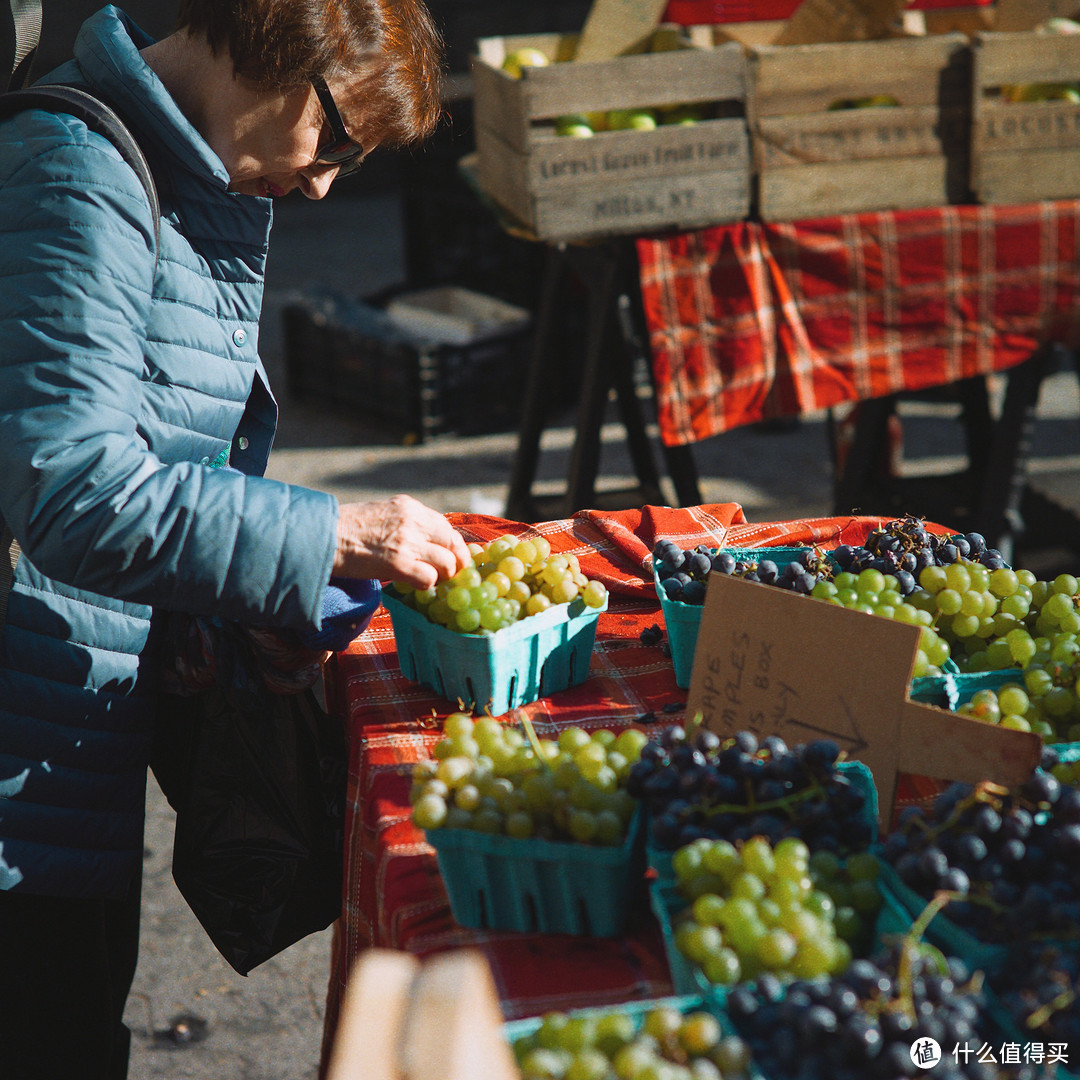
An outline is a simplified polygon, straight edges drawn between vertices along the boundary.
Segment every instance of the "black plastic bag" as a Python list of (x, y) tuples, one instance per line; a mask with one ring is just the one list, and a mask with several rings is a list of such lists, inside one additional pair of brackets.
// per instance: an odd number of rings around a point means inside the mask
[(186, 697), (163, 693), (151, 765), (160, 786), (177, 814), (172, 871), (178, 888), (221, 954), (242, 975), (309, 934), (324, 929), (340, 915), (341, 901), (347, 749), (344, 727), (325, 712), (310, 689), (289, 693), (273, 693), (260, 670), (260, 658), (241, 628), (214, 628), (214, 684)]

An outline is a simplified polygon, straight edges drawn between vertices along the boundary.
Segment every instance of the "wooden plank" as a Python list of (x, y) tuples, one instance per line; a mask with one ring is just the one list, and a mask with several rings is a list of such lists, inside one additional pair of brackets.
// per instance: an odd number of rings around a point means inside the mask
[(749, 211), (749, 174), (725, 172), (717, 174), (692, 174), (678, 177), (628, 180), (606, 185), (581, 185), (535, 199), (535, 231), (542, 239), (576, 239), (668, 229), (688, 229), (741, 220)]
[(525, 112), (525, 101), (517, 80), (497, 66), (493, 66), (477, 57), (473, 57), (471, 70), (473, 83), (473, 112), (475, 117), (506, 140), (523, 146), (529, 122)]
[(640, 49), (651, 37), (662, 16), (667, 0), (594, 0), (583, 29), (575, 58), (579, 61), (599, 61), (613, 59), (633, 50)]
[(778, 40), (781, 44), (798, 44), (819, 42), (858, 41), (884, 38), (907, 0), (804, 0), (788, 20)]
[(980, 155), (974, 179), (975, 192), (980, 202), (991, 204), (1017, 204), (1049, 199), (1062, 199), (1080, 197), (1080, 148), (1050, 150), (1029, 150), (1021, 152), (987, 153)]
[(415, 980), (401, 1045), (405, 1080), (518, 1080), (520, 1074), (505, 1036), (497, 991), (486, 960), (479, 950), (453, 950), (427, 958)]
[(994, 33), (977, 34), (973, 46), (975, 84), (980, 95), (988, 88), (995, 88), (1004, 85), (1040, 82), (1068, 82), (1080, 80), (1080, 35), (1021, 33)]
[(785, 20), (770, 20), (738, 23), (693, 25), (686, 27), (687, 38), (694, 44), (704, 48), (712, 48), (728, 42), (736, 42), (748, 47), (772, 45), (785, 24)]
[(662, 126), (653, 131), (602, 132), (588, 139), (554, 136), (536, 143), (524, 157), (524, 182), (528, 191), (539, 194), (554, 188), (580, 184), (584, 179), (618, 183), (623, 177), (673, 176), (729, 170), (749, 172), (749, 141), (745, 125), (741, 120), (722, 119), (702, 122), (691, 126)]
[(948, 187), (952, 171), (946, 157), (928, 157), (900, 158), (807, 165), (767, 171), (759, 176), (758, 213), (763, 220), (774, 221), (796, 220), (809, 217), (878, 210), (911, 209), (950, 203)]
[(371, 949), (361, 955), (351, 970), (329, 1058), (326, 1080), (402, 1080), (400, 1055), (402, 1035), (414, 980), (420, 969), (420, 962), (410, 954), (381, 949)]
[(477, 157), (477, 180), (482, 190), (504, 209), (521, 222), (531, 227), (535, 226), (534, 201), (527, 189), (525, 181), (526, 156), (487, 128), (479, 127), (476, 131)]
[(960, 107), (970, 100), (970, 64), (966, 37), (956, 34), (939, 38), (907, 39), (798, 46), (764, 46), (751, 50), (749, 68), (750, 109), (753, 117), (770, 116), (823, 111), (838, 100), (888, 93), (903, 106), (939, 104), (945, 107)]
[[(602, 63), (554, 63), (544, 67), (526, 68), (518, 80), (495, 68), (481, 55), (474, 59), (474, 78), (477, 82), (476, 122), (494, 128), (515, 145), (524, 146), (531, 136), (529, 122), (572, 113), (736, 100), (742, 102), (746, 94), (746, 67), (743, 49), (733, 42), (711, 51), (692, 48), (630, 56)], [(497, 50), (487, 49), (488, 56), (497, 56)], [(530, 38), (515, 39), (526, 43)]]
[(961, 148), (966, 154), (969, 129), (969, 116), (966, 110), (953, 110), (945, 113), (933, 105), (911, 107), (889, 107), (852, 109), (803, 115), (761, 118), (752, 132), (755, 167), (762, 169), (814, 163), (945, 154)]
[(1021, 31), (1030, 30), (1047, 19), (1053, 17), (1075, 17), (1077, 10), (1076, 0), (996, 0), (994, 28), (1001, 31)]
[(956, 32), (971, 36), (981, 31), (991, 30), (995, 24), (995, 9), (989, 6), (930, 9), (922, 12), (926, 34), (937, 35)]
[(977, 154), (1035, 149), (1067, 148), (1080, 146), (1080, 104), (1064, 101), (1051, 101), (1032, 103), (1007, 103), (998, 101), (985, 103), (977, 110), (973, 133), (973, 146)]
[[(561, 178), (528, 189), (528, 158), (483, 128), (477, 131), (478, 181), (482, 189), (499, 205), (543, 239), (561, 239), (621, 233), (641, 228), (690, 227), (703, 224), (740, 220), (748, 214), (750, 185), (748, 152), (742, 151), (742, 166), (734, 169), (710, 168), (702, 172), (683, 169), (680, 163), (667, 163), (666, 172), (654, 174), (594, 173), (590, 169), (578, 172), (575, 183)], [(716, 121), (709, 124), (726, 125), (732, 121)]]

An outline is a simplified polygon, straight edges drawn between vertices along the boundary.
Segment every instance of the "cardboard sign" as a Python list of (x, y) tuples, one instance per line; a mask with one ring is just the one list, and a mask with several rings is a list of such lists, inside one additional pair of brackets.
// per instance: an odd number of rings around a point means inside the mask
[(891, 822), (898, 772), (972, 783), (985, 779), (1012, 786), (1027, 778), (1040, 759), (1042, 744), (1038, 735), (996, 727), (971, 718), (907, 700), (907, 691), (920, 633), (919, 628), (817, 601), (771, 586), (713, 573), (710, 578), (698, 637), (686, 716), (702, 715), (705, 726), (724, 736), (746, 729), (760, 736), (777, 734), (790, 744), (830, 738), (851, 758), (864, 762), (875, 776), (882, 824)]
[(649, 38), (660, 21), (668, 0), (594, 0), (580, 37), (575, 55), (576, 61), (601, 61), (608, 60), (640, 48), (643, 42)]
[(1080, 3), (1076, 0), (998, 0), (995, 8), (994, 31), (1030, 31), (1051, 17), (1080, 18)]
[(875, 40), (887, 37), (908, 0), (803, 0), (774, 42), (779, 45), (809, 44), (829, 42)]

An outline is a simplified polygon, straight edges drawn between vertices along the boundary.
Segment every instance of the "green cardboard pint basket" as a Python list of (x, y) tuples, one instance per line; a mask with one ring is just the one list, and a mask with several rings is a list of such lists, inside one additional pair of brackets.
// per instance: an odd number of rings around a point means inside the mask
[(457, 828), (427, 831), (426, 838), (435, 850), (455, 921), (468, 928), (613, 937), (622, 932), (636, 901), (644, 894), (645, 862), (641, 842), (642, 812), (636, 811), (621, 846), (600, 846), (571, 841), (527, 840)]
[[(654, 583), (661, 605), (677, 686), (684, 689), (690, 687), (692, 670), (703, 608), (701, 604), (690, 604), (669, 599), (664, 590), (654, 563), (653, 569)], [(775, 562), (780, 568), (802, 556), (809, 549), (804, 546), (748, 549), (724, 548), (716, 549), (715, 554), (726, 550), (738, 560), (744, 559), (755, 562), (768, 558)]]
[(457, 633), (428, 620), (425, 615), (408, 606), (389, 588), (383, 590), (383, 602), (391, 616), (401, 670), (407, 678), (431, 688), (448, 700), (498, 715), (583, 682), (588, 675), (599, 613), (607, 608), (588, 608), (579, 598), (568, 604), (559, 604), (489, 635)]

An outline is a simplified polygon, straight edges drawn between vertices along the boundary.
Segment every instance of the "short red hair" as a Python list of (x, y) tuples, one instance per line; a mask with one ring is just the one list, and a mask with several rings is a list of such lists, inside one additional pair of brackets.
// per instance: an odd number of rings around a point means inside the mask
[(421, 139), (432, 133), (442, 113), (441, 95), (444, 69), (443, 42), (422, 0), (180, 0), (177, 28), (204, 37), (215, 54), (228, 51), (237, 74), (267, 88), (287, 92), (308, 84), (313, 76), (347, 81), (359, 79), (364, 101), (363, 131), (354, 133), (362, 141), (367, 139), (398, 147)]

